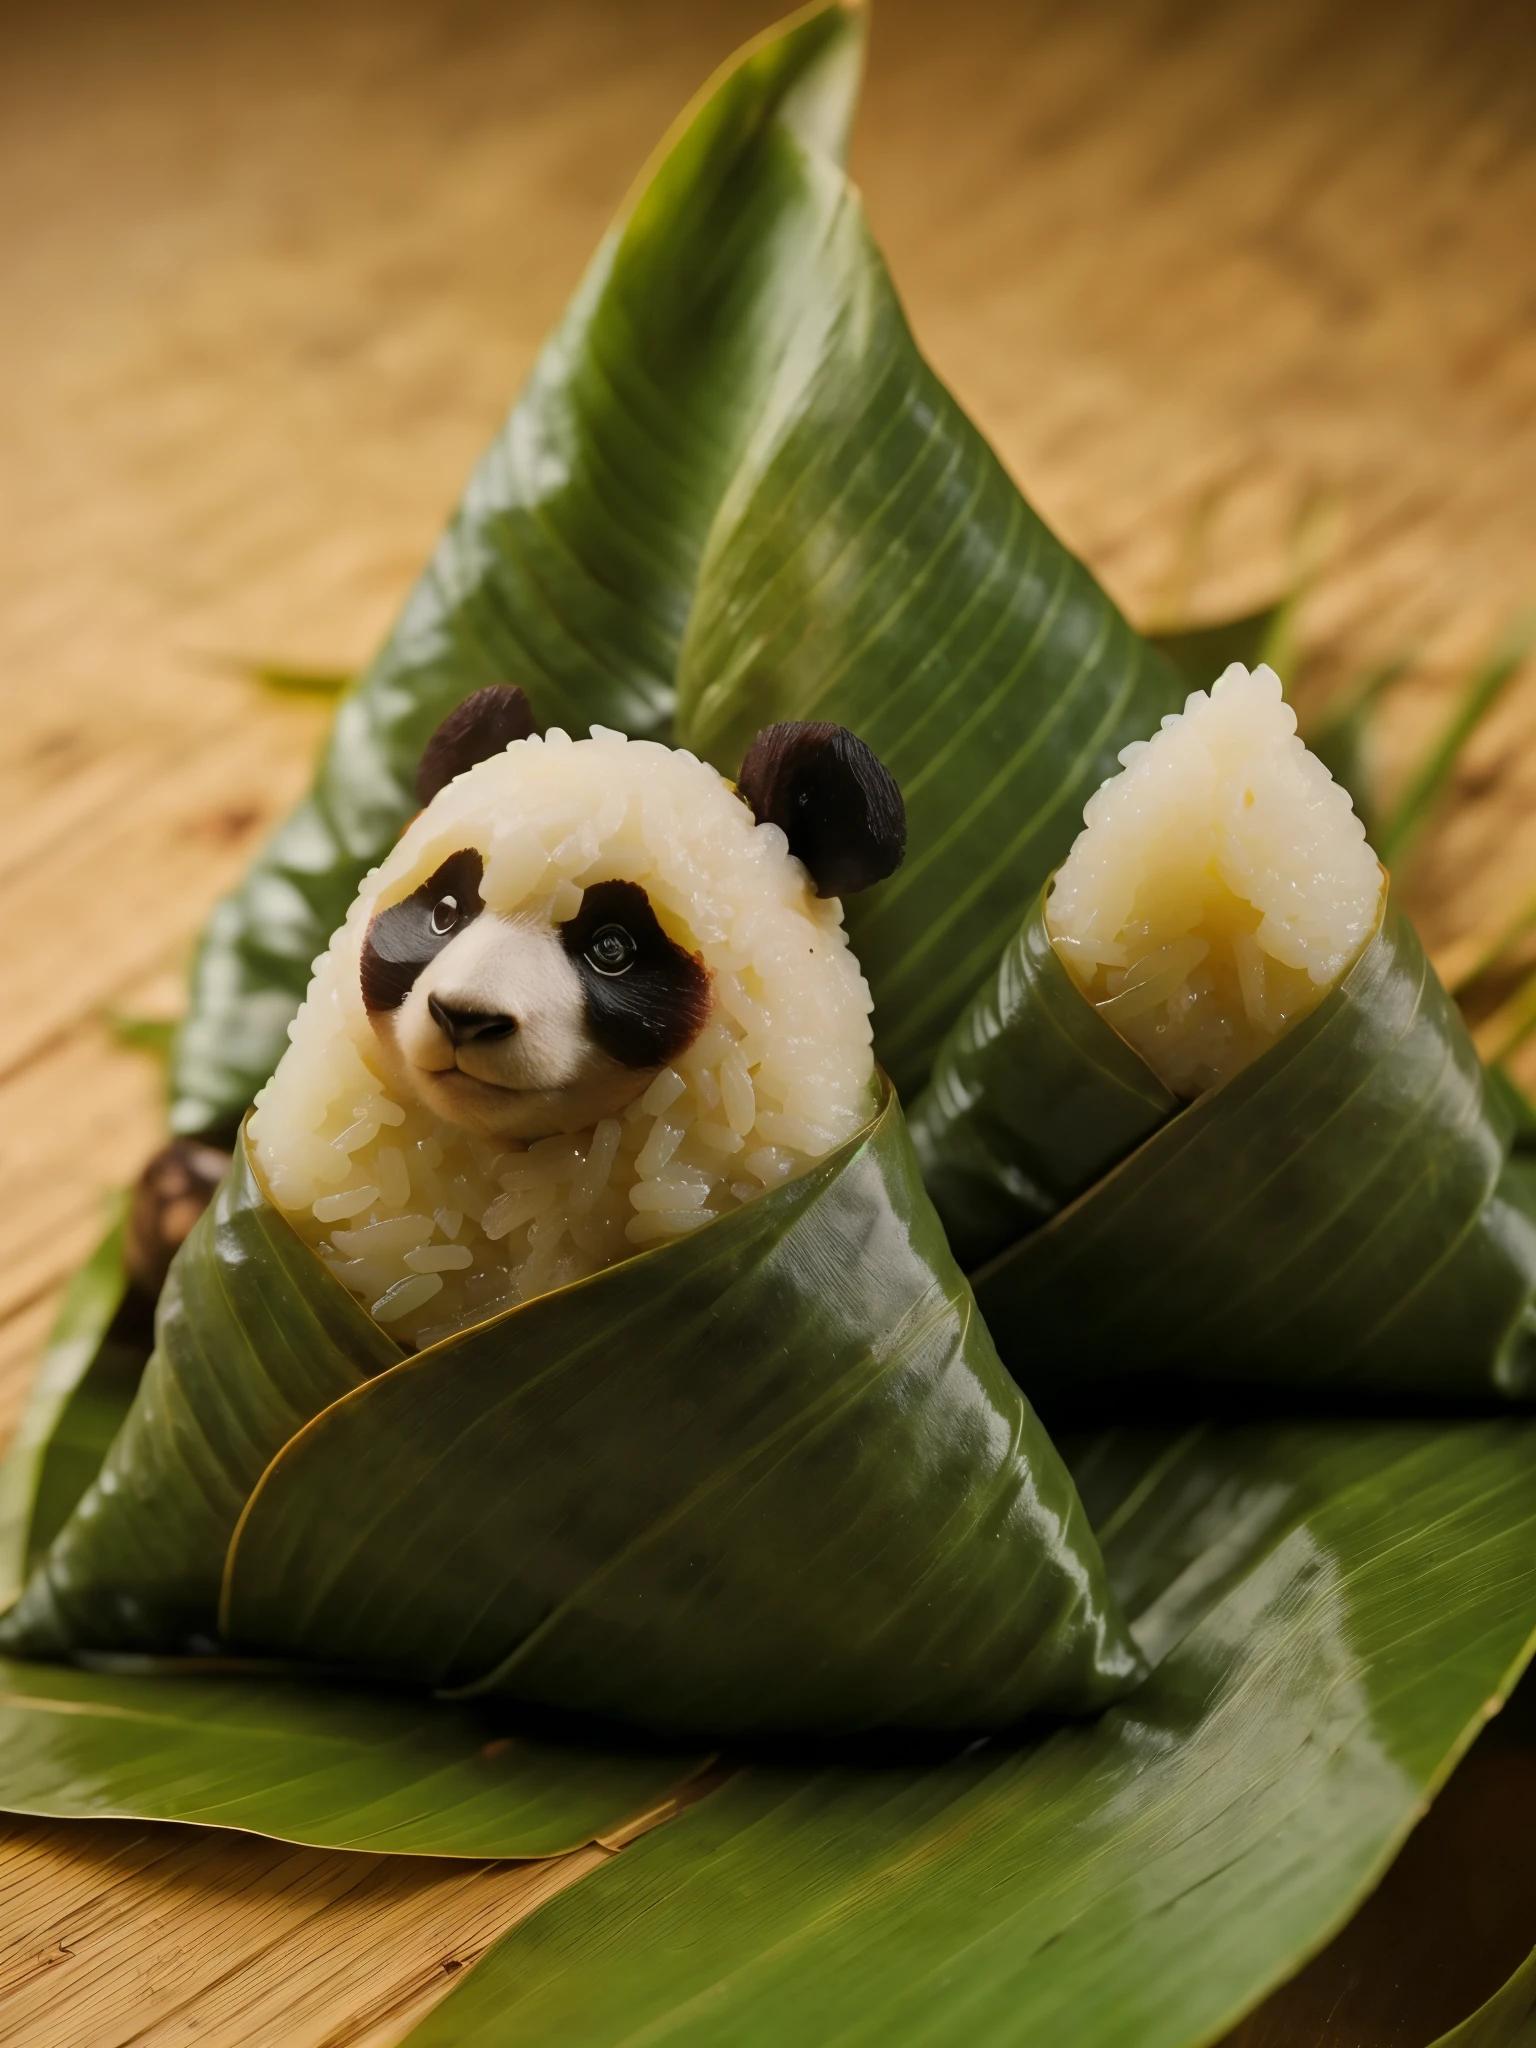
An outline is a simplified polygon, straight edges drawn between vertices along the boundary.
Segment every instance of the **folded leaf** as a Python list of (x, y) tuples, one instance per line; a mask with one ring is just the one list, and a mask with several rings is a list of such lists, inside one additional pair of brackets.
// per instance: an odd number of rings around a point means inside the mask
[(997, 968), (945, 1039), (929, 1085), (912, 1109), (911, 1130), (925, 1181), (962, 1268), (974, 1269), (1048, 1220), (1177, 1114), (1178, 1102), (1136, 1052), (1093, 1011), (1062, 966), (1045, 930), (1042, 898), (1006, 948)]
[(218, 1633), (240, 1649), (420, 1685), (471, 1689), (669, 1730), (857, 1729), (879, 1724), (995, 1728), (1036, 1711), (1093, 1711), (1140, 1675), (1074, 1489), (1047, 1437), (1001, 1366), (924, 1193), (893, 1093), (871, 1126), (807, 1174), (714, 1223), (405, 1359), (263, 1197), (246, 1155), (174, 1264), (142, 1393), (97, 1479), (0, 1629), (4, 1648), (44, 1656), (86, 1647), (170, 1648)]
[(152, 1347), (152, 1307), (130, 1286), (124, 1263), (124, 1226), (119, 1201), (117, 1214), (97, 1250), (71, 1280), (38, 1367), (26, 1407), (0, 1469), (0, 1609), (15, 1599), (29, 1570), (58, 1532), (97, 1473), (107, 1449), (130, 1406)]
[(624, 1827), (697, 1772), (705, 1759), (620, 1749), (609, 1734), (605, 1749), (532, 1737), (480, 1712), (253, 1674), (82, 1670), (0, 1660), (0, 1809), (67, 1819), (139, 1818), (237, 1828), (319, 1847), (454, 1856), (531, 1857), (557, 1854)]
[[(1030, 1222), (1010, 1173), (1065, 1207), (975, 1274), (976, 1295), (1004, 1358), (1047, 1411), (1086, 1400), (1102, 1411), (1103, 1389), (1181, 1380), (1237, 1394), (1262, 1387), (1324, 1395), (1528, 1400), (1536, 1389), (1536, 1208), (1530, 1176), (1510, 1160), (1511, 1120), (1408, 922), (1390, 904), (1381, 928), (1337, 990), (1245, 1071), (1183, 1109), (1163, 1098), (1149, 1070), (1076, 990), (1045, 934), (1042, 898), (995, 978), (947, 1043), (932, 1087), (914, 1107), (914, 1135), (937, 1205), (965, 1249), (982, 1258)], [(1052, 1119), (1055, 1097), (1072, 1102), (1072, 1116)], [(1104, 1134), (1096, 1157), (1082, 1135)], [(1054, 1065), (1040, 1058), (1046, 1032)]]
[(1536, 1425), (1507, 1422), (1436, 1425), (1375, 1423), (1110, 1432), (1073, 1460), (1118, 1586), (1156, 1669), (1144, 1688), (1099, 1720), (1018, 1748), (997, 1741), (936, 1768), (753, 1767), (514, 1930), (411, 2037), (412, 2048), (543, 2048), (544, 2043), (772, 2046), (799, 2038), (896, 2048), (962, 2039), (973, 2048), (1046, 2040), (1055, 2048), (1194, 2048), (1213, 2039), (1333, 1933), (1375, 1882), (1443, 1778), (1523, 1667), (1536, 1580)]
[(919, 354), (852, 187), (831, 163), (806, 164), (829, 195), (829, 224), (806, 282), (797, 333), (710, 535), (680, 657), (677, 739), (731, 774), (763, 723), (816, 718), (850, 726), (871, 745), (901, 785), (908, 815), (908, 856), (894, 877), (847, 904), (848, 930), (875, 999), (876, 1052), (904, 1094), (921, 1086), (940, 1038), (997, 961), (1025, 903), (1070, 846), (1086, 803), (1128, 742), (1144, 737), (1186, 697), (1186, 680), (1164, 655), (1134, 632), (1096, 582), (1032, 512), (987, 444)]
[(402, 1351), (329, 1274), (262, 1192), (242, 1143), (227, 1179), (173, 1261), (157, 1315), (156, 1345), (128, 1414), (96, 1477), (33, 1573), (17, 1605), (0, 1623), (0, 1650), (60, 1656), (80, 1647), (172, 1651), (214, 1636), (218, 1595), (227, 1545), (247, 1499), (267, 1466), (300, 1427), (365, 1378), (399, 1362)]
[(461, 503), (385, 647), (342, 702), (311, 793), (262, 850), (239, 888), (216, 908), (203, 939), (173, 1073), (173, 1130), (231, 1132), (280, 1056), (311, 967), (357, 890), (417, 807), (413, 777), (426, 739), (454, 703), (488, 683), (522, 684), (542, 722), (584, 730), (594, 720), (645, 738), (669, 736), (676, 656), (706, 533), (773, 371), (799, 322), (803, 272), (825, 227), (826, 197), (803, 173), (807, 157), (842, 153), (856, 98), (862, 49), (861, 16), (834, 1), (808, 8), (740, 53), (686, 113), (598, 251), (503, 428), (476, 468)]
[(1024, 900), (1070, 841), (1082, 803), (1128, 739), (1145, 735), (1184, 695), (1182, 681), (1030, 511), (984, 442), (919, 356), (841, 163), (856, 97), (864, 27), (859, 9), (814, 5), (746, 47), (684, 116), (603, 244), (380, 655), (343, 702), (313, 790), (209, 921), (174, 1067), (174, 1130), (230, 1132), (277, 1060), (316, 955), (415, 807), (412, 776), (427, 736), (456, 701), (489, 682), (522, 684), (542, 722), (582, 730), (594, 720), (639, 736), (669, 738), (679, 688), (682, 739), (733, 775), (758, 728), (786, 715), (832, 718), (867, 737), (905, 786), (912, 837), (904, 873), (856, 911), (853, 935), (876, 996), (877, 1047), (903, 1088), (921, 1079), (938, 1037), (994, 962)]

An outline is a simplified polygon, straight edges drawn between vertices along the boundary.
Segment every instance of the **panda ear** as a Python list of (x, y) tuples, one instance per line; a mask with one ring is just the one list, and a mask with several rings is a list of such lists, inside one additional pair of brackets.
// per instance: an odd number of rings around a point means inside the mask
[(440, 723), (426, 745), (416, 774), (415, 791), (424, 808), (447, 784), (479, 762), (503, 751), (512, 742), (529, 736), (537, 729), (529, 701), (521, 688), (509, 685), (492, 685), (480, 689), (461, 701)]
[(894, 778), (866, 744), (845, 728), (822, 722), (786, 722), (763, 729), (754, 740), (742, 764), (737, 787), (760, 823), (773, 823), (785, 832), (791, 853), (803, 862), (821, 896), (843, 896), (869, 887), (896, 871), (906, 851), (906, 818), (903, 798)]

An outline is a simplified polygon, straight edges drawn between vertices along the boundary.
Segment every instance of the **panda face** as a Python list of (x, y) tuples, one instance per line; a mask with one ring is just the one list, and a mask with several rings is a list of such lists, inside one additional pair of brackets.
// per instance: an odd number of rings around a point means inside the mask
[(451, 855), (418, 890), (373, 918), (363, 944), (360, 975), (364, 1005), (393, 1069), (423, 1104), (446, 1120), (500, 1138), (524, 1139), (584, 1129), (638, 1097), (660, 1067), (686, 1051), (708, 1019), (711, 999), (707, 969), (663, 932), (643, 888), (630, 881), (603, 881), (586, 888), (578, 915), (560, 926), (531, 913), (506, 916), (485, 907), (481, 894), (482, 856), (471, 847)]

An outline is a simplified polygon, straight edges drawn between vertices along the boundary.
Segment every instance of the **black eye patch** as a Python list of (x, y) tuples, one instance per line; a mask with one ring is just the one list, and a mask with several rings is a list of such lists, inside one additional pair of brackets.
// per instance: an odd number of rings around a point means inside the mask
[(476, 849), (468, 848), (452, 854), (414, 894), (375, 916), (368, 929), (362, 951), (360, 979), (365, 1008), (371, 1013), (386, 1012), (402, 1004), (422, 971), (483, 909), (480, 888), (484, 860)]
[(710, 977), (702, 964), (667, 937), (657, 920), (642, 886), (628, 881), (606, 881), (586, 888), (578, 916), (559, 927), (562, 945), (582, 978), (588, 1027), (600, 1048), (622, 1064), (634, 1068), (661, 1066), (678, 1057), (701, 1032), (710, 1010)]

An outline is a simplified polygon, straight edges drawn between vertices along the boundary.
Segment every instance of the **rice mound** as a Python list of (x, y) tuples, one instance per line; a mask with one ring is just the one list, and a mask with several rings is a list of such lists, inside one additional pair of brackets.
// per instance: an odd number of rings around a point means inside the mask
[(1084, 808), (1085, 827), (1058, 871), (1046, 907), (1047, 933), (1078, 986), (1176, 1094), (1189, 1098), (1240, 1071), (1322, 1000), (1357, 958), (1379, 921), (1384, 878), (1347, 794), (1297, 736), (1296, 720), (1273, 670), (1233, 663), (1208, 693), (1196, 690), (1149, 741), (1131, 743), (1120, 755), (1123, 771), (1105, 782)]
[[(268, 1192), (345, 1287), (397, 1338), (420, 1347), (658, 1242), (682, 1236), (803, 1172), (867, 1121), (874, 1100), (869, 993), (844, 933), (839, 901), (818, 898), (778, 827), (759, 824), (722, 776), (690, 754), (599, 728), (577, 742), (558, 729), (513, 743), (442, 790), (368, 879), (316, 969), (281, 1063), (257, 1099), (248, 1134)], [(443, 1121), (394, 1083), (361, 999), (361, 943), (374, 914), (411, 894), (451, 852), (468, 845), (482, 852), (484, 914), (544, 913), (560, 924), (578, 912), (584, 886), (613, 878), (641, 883), (666, 934), (702, 960), (712, 977), (712, 1011), (699, 1038), (624, 1111), (577, 1135), (498, 1143)]]

